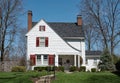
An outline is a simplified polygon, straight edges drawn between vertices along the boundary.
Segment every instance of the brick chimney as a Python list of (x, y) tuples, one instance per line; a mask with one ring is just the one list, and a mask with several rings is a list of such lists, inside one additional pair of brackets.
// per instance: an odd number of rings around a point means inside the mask
[(77, 15), (77, 24), (78, 26), (82, 26), (82, 16), (81, 15)]
[(32, 27), (32, 11), (28, 10), (28, 32)]

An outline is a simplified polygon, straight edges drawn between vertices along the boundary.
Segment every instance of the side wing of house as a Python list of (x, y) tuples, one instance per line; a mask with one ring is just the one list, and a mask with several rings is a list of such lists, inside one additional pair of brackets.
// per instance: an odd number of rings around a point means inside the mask
[(86, 69), (90, 71), (91, 71), (91, 68), (96, 68), (97, 69), (100, 59), (101, 51), (86, 51)]

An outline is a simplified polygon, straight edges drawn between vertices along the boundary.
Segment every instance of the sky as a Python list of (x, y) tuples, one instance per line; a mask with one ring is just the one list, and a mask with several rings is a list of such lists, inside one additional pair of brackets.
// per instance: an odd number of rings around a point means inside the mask
[(48, 22), (76, 22), (77, 14), (78, 16), (80, 9), (79, 11), (79, 6), (80, 0), (24, 0), (23, 3), (23, 5), (25, 13), (22, 17), (22, 19), (21, 17), (23, 23), (21, 23), (25, 26), (27, 26), (27, 11), (30, 10), (32, 11), (33, 15), (33, 21), (40, 21), (38, 20), (43, 19)]

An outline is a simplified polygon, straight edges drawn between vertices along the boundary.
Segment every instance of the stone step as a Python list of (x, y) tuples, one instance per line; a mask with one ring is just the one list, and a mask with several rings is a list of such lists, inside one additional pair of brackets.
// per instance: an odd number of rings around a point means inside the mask
[(50, 83), (51, 81), (54, 77), (54, 75), (45, 75), (47, 76), (43, 76), (39, 78), (40, 79), (35, 82), (36, 83)]

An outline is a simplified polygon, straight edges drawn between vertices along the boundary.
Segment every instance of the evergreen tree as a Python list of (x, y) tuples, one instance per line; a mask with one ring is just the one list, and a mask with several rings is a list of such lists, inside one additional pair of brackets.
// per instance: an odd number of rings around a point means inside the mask
[(111, 71), (115, 70), (115, 67), (112, 60), (112, 55), (111, 57), (110, 53), (108, 49), (105, 49), (102, 54), (100, 58), (100, 63), (99, 61), (98, 68), (102, 71)]

